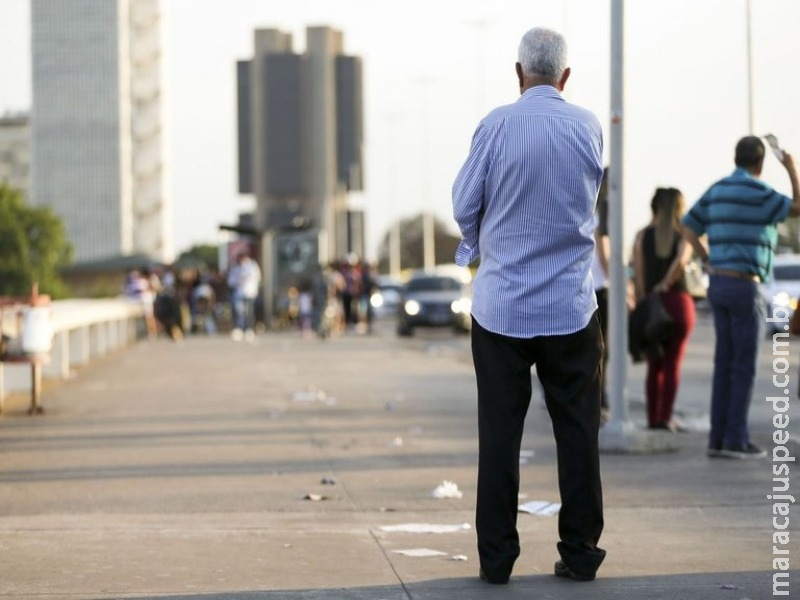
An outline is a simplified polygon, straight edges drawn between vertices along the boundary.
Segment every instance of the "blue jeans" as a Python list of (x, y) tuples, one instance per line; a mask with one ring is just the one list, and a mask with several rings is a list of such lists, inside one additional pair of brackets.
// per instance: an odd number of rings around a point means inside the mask
[(237, 296), (232, 299), (233, 303), (234, 321), (235, 328), (245, 331), (254, 329), (255, 321), (255, 299)]
[(747, 420), (756, 375), (759, 350), (765, 331), (766, 307), (756, 282), (728, 277), (711, 275), (707, 297), (712, 307), (716, 337), (711, 405), (711, 429), (709, 439), (709, 447), (745, 445), (749, 443)]

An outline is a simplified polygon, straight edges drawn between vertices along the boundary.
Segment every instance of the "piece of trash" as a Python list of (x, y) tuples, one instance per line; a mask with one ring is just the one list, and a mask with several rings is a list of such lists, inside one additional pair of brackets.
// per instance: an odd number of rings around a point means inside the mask
[(380, 507), (380, 512), (395, 512), (396, 510), (395, 508), (389, 507)]
[(453, 555), (449, 558), (454, 561), (468, 561), (468, 557), (466, 555), (460, 554), (456, 554), (458, 555)]
[(318, 494), (310, 493), (306, 494), (303, 498), (304, 500), (315, 501), (321, 501), (326, 500), (329, 498), (326, 496)]
[(545, 501), (530, 501), (518, 506), (519, 511), (520, 511), (540, 516), (552, 516), (558, 513), (561, 507), (561, 503), (553, 503)]
[(398, 436), (394, 438), (390, 444), (390, 446), (395, 447), (402, 447), (404, 444), (403, 438)]
[(337, 483), (335, 479), (331, 477), (323, 477), (321, 481), (322, 486), (323, 485), (334, 485)]
[(456, 484), (451, 481), (445, 480), (433, 490), (433, 497), (438, 499), (449, 498), (457, 498), (459, 499), (463, 497), (463, 493), (458, 488)]
[(456, 525), (422, 524), (418, 523), (411, 523), (402, 525), (382, 526), (378, 528), (382, 531), (389, 532), (427, 533), (447, 533), (468, 530), (472, 527), (467, 523)]
[(737, 585), (731, 584), (725, 584), (721, 585), (720, 589), (725, 590), (735, 590), (739, 589)]
[(414, 548), (416, 549), (399, 550), (395, 550), (392, 552), (406, 556), (413, 557), (425, 557), (444, 556), (448, 553), (439, 551), (426, 548)]
[(285, 543), (283, 546), (283, 548), (288, 549), (288, 548), (292, 548), (293, 545), (290, 543)]
[(296, 391), (292, 394), (292, 398), (294, 401), (309, 402), (322, 402), (326, 401), (328, 397), (326, 393), (323, 391), (314, 387), (310, 387), (306, 390), (300, 391)]

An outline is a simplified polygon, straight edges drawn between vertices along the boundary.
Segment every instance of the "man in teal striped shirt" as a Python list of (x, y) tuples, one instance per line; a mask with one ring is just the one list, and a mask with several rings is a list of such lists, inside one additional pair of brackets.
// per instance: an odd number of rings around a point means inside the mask
[(755, 379), (759, 347), (764, 334), (766, 308), (758, 286), (771, 276), (772, 264), (777, 243), (777, 224), (790, 216), (800, 215), (800, 187), (794, 161), (787, 151), (783, 153), (782, 162), (790, 178), (793, 194), (791, 198), (777, 192), (760, 179), (766, 149), (760, 138), (748, 135), (738, 142), (735, 152), (736, 171), (711, 186), (683, 218), (685, 236), (699, 254), (710, 274), (708, 299), (712, 307), (716, 339), (712, 391), (708, 456), (741, 459), (763, 458), (767, 453), (750, 441), (747, 420)]

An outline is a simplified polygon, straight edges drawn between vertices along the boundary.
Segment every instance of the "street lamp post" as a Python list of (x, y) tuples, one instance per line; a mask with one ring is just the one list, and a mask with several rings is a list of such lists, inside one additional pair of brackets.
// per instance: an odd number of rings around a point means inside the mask
[(415, 81), (421, 88), (421, 110), (422, 116), (421, 120), (423, 131), (423, 149), (420, 153), (421, 161), (421, 179), (423, 256), (423, 267), (426, 272), (432, 272), (435, 268), (435, 235), (434, 216), (431, 206), (430, 190), (431, 154), (430, 147), (431, 143), (430, 126), (429, 91), (434, 79), (429, 76), (418, 77)]
[(608, 337), (609, 355), (607, 379), (611, 418), (600, 430), (599, 445), (601, 451), (615, 453), (651, 452), (675, 450), (675, 443), (668, 436), (648, 435), (653, 432), (637, 430), (630, 419), (626, 385), (628, 324), (627, 295), (627, 271), (624, 259), (624, 205), (623, 182), (624, 148), (624, 0), (611, 0), (610, 131), (610, 157), (608, 185), (609, 197), (609, 225), (610, 249), (609, 268)]

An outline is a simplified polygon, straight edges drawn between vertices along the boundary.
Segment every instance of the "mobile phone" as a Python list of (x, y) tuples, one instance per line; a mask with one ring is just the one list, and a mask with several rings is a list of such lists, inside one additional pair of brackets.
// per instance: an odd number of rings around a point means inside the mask
[(781, 150), (778, 140), (776, 136), (772, 134), (766, 134), (764, 137), (767, 142), (768, 143), (777, 159), (782, 163), (784, 155), (782, 148)]

